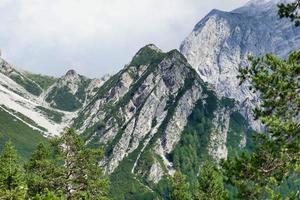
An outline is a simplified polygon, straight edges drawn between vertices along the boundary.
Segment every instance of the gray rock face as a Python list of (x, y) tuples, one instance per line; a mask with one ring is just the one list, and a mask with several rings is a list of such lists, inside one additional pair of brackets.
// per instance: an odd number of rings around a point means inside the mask
[(229, 127), (230, 114), (230, 110), (224, 108), (218, 110), (214, 113), (215, 117), (213, 121), (213, 125), (214, 127), (210, 136), (209, 143), (208, 147), (209, 145), (208, 151), (214, 160), (218, 162), (222, 159), (227, 159), (228, 154), (227, 145), (226, 147), (227, 138), (227, 134)]
[(203, 19), (197, 24), (192, 32), (183, 42), (180, 47), (181, 52), (185, 55), (188, 61), (197, 71), (202, 79), (212, 85), (219, 96), (224, 96), (232, 98), (238, 101), (240, 105), (240, 109), (248, 120), (254, 129), (260, 130), (260, 123), (254, 121), (251, 110), (258, 102), (258, 97), (249, 90), (247, 84), (239, 87), (239, 81), (237, 78), (239, 68), (243, 67), (248, 65), (247, 59), (248, 55), (259, 56), (269, 53), (273, 53), (284, 58), (290, 51), (299, 49), (300, 45), (300, 28), (296, 28), (286, 19), (280, 19), (277, 15), (277, 3), (287, 1), (271, 0), (254, 0), (242, 7), (230, 12), (225, 12), (217, 10), (213, 10)]
[(227, 135), (231, 113), (235, 111), (236, 108), (223, 106), (221, 98), (217, 98), (215, 93), (206, 85), (197, 73), (187, 62), (186, 58), (176, 50), (165, 53), (153, 45), (148, 45), (140, 50), (129, 64), (124, 67), (120, 72), (108, 79), (96, 93), (92, 101), (81, 109), (78, 114), (78, 118), (74, 120), (74, 125), (91, 144), (103, 145), (106, 149), (105, 158), (100, 162), (108, 174), (114, 173), (124, 161), (131, 164), (129, 173), (137, 177), (143, 177), (150, 182), (158, 183), (165, 174), (172, 175), (175, 171), (175, 167), (170, 157), (182, 137), (183, 132), (196, 105), (200, 102), (203, 107), (203, 118), (210, 114), (211, 119), (200, 119), (200, 121), (207, 121), (206, 127), (210, 127), (208, 120), (211, 120), (212, 129), (208, 128), (204, 131), (209, 135), (207, 147), (208, 154), (217, 161), (227, 158)]
[[(107, 75), (101, 79), (89, 79), (77, 74), (74, 70), (68, 71), (65, 76), (57, 79), (56, 78), (54, 83), (46, 89), (33, 79), (32, 76), (38, 76), (40, 80), (41, 78), (48, 79), (49, 77), (41, 75), (32, 74), (28, 72), (17, 69), (0, 57), (0, 105), (10, 110), (23, 115), (30, 119), (30, 123), (26, 123), (32, 128), (39, 131), (47, 136), (57, 135), (61, 133), (65, 127), (70, 126), (73, 118), (76, 118), (77, 114), (76, 112), (66, 112), (62, 109), (57, 109), (52, 107), (57, 103), (51, 98), (48, 103), (45, 99), (52, 93), (54, 98), (57, 91), (61, 90), (59, 95), (65, 95), (63, 88), (67, 88), (66, 94), (68, 91), (69, 95), (65, 100), (66, 104), (70, 103), (70, 96), (76, 98), (81, 97), (82, 106), (89, 102), (96, 92), (109, 77)], [(61, 119), (55, 119), (53, 112), (54, 113), (61, 116)]]
[[(111, 142), (119, 138), (113, 145), (111, 154), (105, 159), (107, 173), (112, 173), (122, 160), (141, 146), (140, 155), (157, 133), (159, 128), (163, 123), (168, 124), (163, 135), (155, 139), (161, 142), (163, 150), (159, 155), (164, 158), (166, 153), (170, 153), (174, 146), (179, 141), (182, 130), (185, 126), (188, 117), (191, 113), (195, 103), (201, 96), (203, 82), (186, 62), (185, 58), (177, 51), (166, 53), (161, 52), (158, 48), (153, 45), (149, 45), (144, 48), (134, 57), (132, 62), (121, 71), (117, 76), (117, 82), (110, 86), (105, 95), (101, 98), (97, 99), (93, 105), (86, 108), (81, 115), (88, 116), (86, 120), (82, 122), (79, 129), (83, 131), (94, 126), (97, 122), (102, 121), (106, 122), (98, 142), (103, 144)], [(174, 113), (167, 120), (168, 110), (176, 102)], [(191, 85), (187, 87), (186, 83), (188, 79), (191, 79)], [(151, 174), (151, 179), (158, 181)], [(90, 140), (97, 135), (96, 131)]]

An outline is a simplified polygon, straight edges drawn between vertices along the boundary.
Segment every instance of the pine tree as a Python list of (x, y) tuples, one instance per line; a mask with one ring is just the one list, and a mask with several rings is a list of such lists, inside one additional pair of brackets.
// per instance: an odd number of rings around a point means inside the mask
[(171, 197), (171, 200), (191, 200), (192, 198), (191, 194), (189, 192), (189, 186), (184, 175), (182, 173), (178, 172), (177, 171), (172, 179), (172, 189), (170, 197)]
[(295, 0), (295, 2), (286, 4), (282, 3), (278, 5), (279, 9), (278, 13), (281, 18), (290, 18), (291, 20), (291, 21), (295, 22), (295, 25), (298, 26), (300, 25), (300, 16), (299, 12), (300, 6), (300, 0)]
[[(224, 166), (229, 183), (235, 186), (239, 190), (238, 198), (247, 199), (260, 199), (269, 198), (276, 199), (283, 198), (277, 189), (281, 184), (291, 176), (295, 174), (299, 177), (300, 155), (300, 125), (299, 121), (300, 101), (300, 84), (299, 80), (300, 72), (300, 52), (292, 52), (287, 60), (282, 60), (270, 54), (260, 58), (249, 58), (252, 64), (249, 68), (241, 69), (241, 83), (248, 81), (251, 83), (253, 91), (259, 93), (262, 102), (259, 107), (255, 109), (255, 117), (263, 122), (267, 128), (267, 133), (257, 134), (255, 138), (256, 146), (253, 153), (244, 153), (240, 156), (225, 162)], [(291, 198), (300, 191), (294, 191), (294, 195), (290, 192)]]
[(50, 148), (43, 143), (42, 143), (37, 146), (37, 149), (33, 153), (28, 161), (25, 166), (27, 183), (28, 187), (28, 196), (31, 197), (42, 195), (41, 196), (48, 194), (50, 191), (54, 192), (58, 192), (60, 184), (61, 185), (63, 184), (59, 182), (59, 177), (63, 175), (62, 172), (62, 165), (58, 163), (55, 159), (51, 154), (52, 152)]
[(11, 141), (8, 141), (5, 145), (4, 149), (0, 157), (0, 199), (7, 200), (23, 200), (25, 197), (27, 188), (26, 188), (24, 171), (19, 163), (19, 158), (15, 149)]
[(105, 178), (99, 165), (99, 161), (102, 156), (102, 151), (95, 149), (91, 149), (86, 146), (84, 142), (76, 133), (73, 129), (67, 129), (62, 135), (62, 136), (56, 139), (53, 144), (57, 147), (60, 159), (64, 162), (63, 176), (61, 177), (59, 182), (63, 184), (61, 187), (66, 195), (67, 199), (85, 199), (102, 200), (107, 199), (108, 188), (109, 184), (108, 180)]
[[(64, 195), (62, 194), (56, 194), (53, 192), (46, 190), (42, 193), (44, 194), (38, 194), (33, 198), (31, 199), (35, 200), (65, 200)], [(30, 199), (32, 198), (28, 198)]]
[(224, 186), (222, 174), (220, 173), (216, 166), (209, 162), (206, 162), (202, 167), (199, 174), (195, 192), (194, 197), (195, 200), (213, 200), (211, 199), (218, 200), (223, 200), (227, 198), (227, 193)]

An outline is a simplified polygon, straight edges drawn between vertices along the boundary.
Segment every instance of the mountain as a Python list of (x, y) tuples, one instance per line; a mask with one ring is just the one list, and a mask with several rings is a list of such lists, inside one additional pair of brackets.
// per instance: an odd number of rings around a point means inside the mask
[(59, 134), (65, 127), (74, 126), (90, 146), (101, 146), (105, 151), (105, 157), (101, 162), (113, 185), (111, 193), (117, 199), (144, 199), (148, 197), (153, 197), (166, 191), (168, 177), (179, 169), (188, 175), (191, 179), (195, 177), (203, 160), (210, 158), (218, 162), (222, 159), (237, 153), (242, 149), (247, 148), (248, 137), (250, 133), (247, 122), (238, 111), (234, 100), (217, 96), (210, 86), (204, 82), (179, 51), (163, 52), (153, 44), (144, 47), (133, 57), (132, 61), (119, 72), (113, 76), (107, 76), (101, 79), (90, 79), (78, 74), (73, 70), (69, 70), (64, 76), (57, 78), (34, 74), (17, 69), (1, 58), (0, 63), (0, 128), (0, 149), (6, 140), (12, 139), (24, 158), (28, 157), (36, 145), (47, 138)]
[(251, 109), (259, 103), (259, 98), (248, 90), (248, 86), (239, 86), (237, 77), (239, 68), (247, 65), (247, 54), (258, 56), (271, 52), (283, 57), (300, 46), (299, 28), (294, 27), (288, 20), (279, 20), (276, 13), (276, 4), (280, 1), (259, 1), (255, 0), (231, 12), (213, 10), (195, 26), (193, 31), (182, 44), (179, 50), (164, 52), (152, 44), (144, 46), (135, 54), (130, 63), (113, 76), (107, 76), (100, 79), (91, 79), (70, 70), (62, 77), (53, 77), (35, 74), (20, 70), (0, 58), (0, 149), (8, 138), (12, 139), (25, 159), (40, 141), (47, 141), (47, 137), (58, 135), (66, 127), (73, 125), (85, 140), (87, 145), (94, 147), (102, 147), (105, 153), (100, 163), (111, 180), (111, 195), (116, 199), (153, 199), (158, 196), (165, 198), (168, 188), (169, 175), (173, 175), (176, 170), (181, 170), (191, 181), (196, 177), (203, 160), (211, 159), (217, 164), (223, 159), (239, 154), (241, 150), (252, 148), (251, 139), (252, 129), (261, 130), (261, 124), (252, 118)]
[(239, 86), (239, 81), (237, 77), (239, 68), (249, 65), (247, 59), (248, 55), (261, 56), (268, 53), (272, 53), (285, 58), (289, 52), (299, 49), (300, 45), (300, 28), (296, 27), (287, 19), (279, 19), (277, 12), (277, 4), (283, 2), (292, 2), (289, 0), (253, 0), (242, 7), (229, 12), (217, 10), (212, 11), (198, 23), (197, 23), (192, 32), (183, 42), (180, 47), (181, 53), (186, 57), (188, 61), (198, 73), (202, 79), (212, 85), (219, 96), (224, 96), (232, 98), (239, 102), (240, 109), (244, 116), (250, 123), (253, 128), (257, 130), (261, 129), (260, 122), (254, 121), (251, 111), (259, 101), (259, 98), (249, 90), (247, 85)]
[[(207, 157), (211, 157), (217, 162), (221, 159), (236, 153), (241, 149), (245, 148), (248, 134), (248, 125), (246, 121), (236, 110), (234, 100), (226, 98), (217, 97), (213, 90), (207, 86), (179, 51), (175, 50), (165, 53), (153, 45), (146, 45), (133, 58), (131, 62), (118, 73), (106, 81), (93, 98), (79, 113), (73, 124), (81, 133), (91, 146), (102, 146), (105, 150), (105, 159), (101, 162), (107, 173), (111, 176), (113, 193), (116, 199), (134, 199), (138, 197), (129, 195), (153, 195), (152, 189), (156, 188), (156, 184), (161, 183), (168, 175), (172, 175), (177, 168), (189, 174), (191, 178), (196, 176), (199, 164)], [(124, 182), (129, 183), (124, 187)], [(146, 198), (141, 196), (137, 199)]]
[(102, 85), (102, 81), (98, 79), (93, 80), (77, 74), (74, 70), (69, 70), (66, 75), (60, 78), (47, 90), (43, 96), (44, 100), (49, 103), (51, 107), (66, 111), (75, 111), (83, 107), (85, 103), (87, 103), (92, 96), (93, 96), (95, 91)]
[(77, 118), (77, 110), (83, 107), (101, 86), (109, 76), (106, 76), (100, 79), (89, 79), (81, 75), (78, 75), (74, 70), (70, 70), (65, 76), (58, 78), (37, 74), (33, 74), (26, 71), (20, 70), (6, 62), (4, 59), (0, 58), (0, 149), (2, 149), (6, 141), (11, 140), (24, 160), (28, 158), (37, 145), (42, 142), (48, 142), (47, 138), (53, 136), (60, 134), (64, 128), (70, 126), (73, 122), (73, 118)]

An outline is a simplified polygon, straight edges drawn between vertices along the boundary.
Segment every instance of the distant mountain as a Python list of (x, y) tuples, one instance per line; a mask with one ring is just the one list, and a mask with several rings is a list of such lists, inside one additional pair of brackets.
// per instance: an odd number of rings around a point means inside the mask
[(292, 2), (289, 0), (252, 0), (244, 6), (230, 12), (226, 12), (217, 10), (212, 11), (194, 27), (192, 32), (183, 42), (180, 47), (180, 50), (200, 76), (205, 81), (212, 85), (219, 96), (224, 96), (232, 98), (239, 101), (240, 109), (243, 114), (250, 123), (252, 127), (258, 130), (261, 128), (259, 122), (254, 121), (251, 111), (254, 106), (258, 104), (258, 99), (256, 95), (249, 91), (247, 84), (240, 87), (237, 77), (239, 68), (244, 67), (248, 65), (247, 59), (248, 55), (261, 56), (269, 53), (273, 53), (281, 57), (285, 58), (289, 52), (300, 49), (300, 28), (294, 26), (288, 19), (279, 19), (277, 12), (277, 3), (284, 2)]
[(94, 94), (101, 85), (102, 81), (98, 79), (93, 80), (77, 74), (74, 70), (69, 70), (66, 75), (60, 78), (47, 90), (43, 96), (44, 100), (49, 103), (51, 107), (67, 111), (75, 111), (79, 109), (85, 105)]
[(1, 58), (0, 59), (0, 107), (8, 113), (17, 117), (33, 129), (38, 131), (44, 135), (57, 135), (62, 131), (64, 127), (71, 125), (71, 120), (76, 116), (76, 112), (65, 112), (68, 111), (75, 111), (81, 108), (89, 99), (101, 85), (105, 81), (96, 79), (92, 80), (76, 74), (74, 71), (71, 71), (61, 78), (57, 78), (41, 75), (34, 74), (25, 71), (19, 70), (14, 67)]

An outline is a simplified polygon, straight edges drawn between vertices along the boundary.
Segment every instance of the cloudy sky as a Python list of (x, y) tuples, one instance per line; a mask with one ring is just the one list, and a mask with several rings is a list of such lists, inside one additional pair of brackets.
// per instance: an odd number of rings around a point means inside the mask
[(212, 9), (215, 8), (229, 11), (244, 4), (249, 0), (131, 0), (0, 0), (0, 48), (4, 59), (20, 68), (34, 72), (57, 76), (61, 76), (69, 69), (74, 69), (81, 74), (91, 77), (99, 77), (105, 74), (116, 72), (129, 62), (138, 49), (147, 44), (153, 43), (165, 51), (179, 47), (180, 43), (191, 31), (194, 25)]

